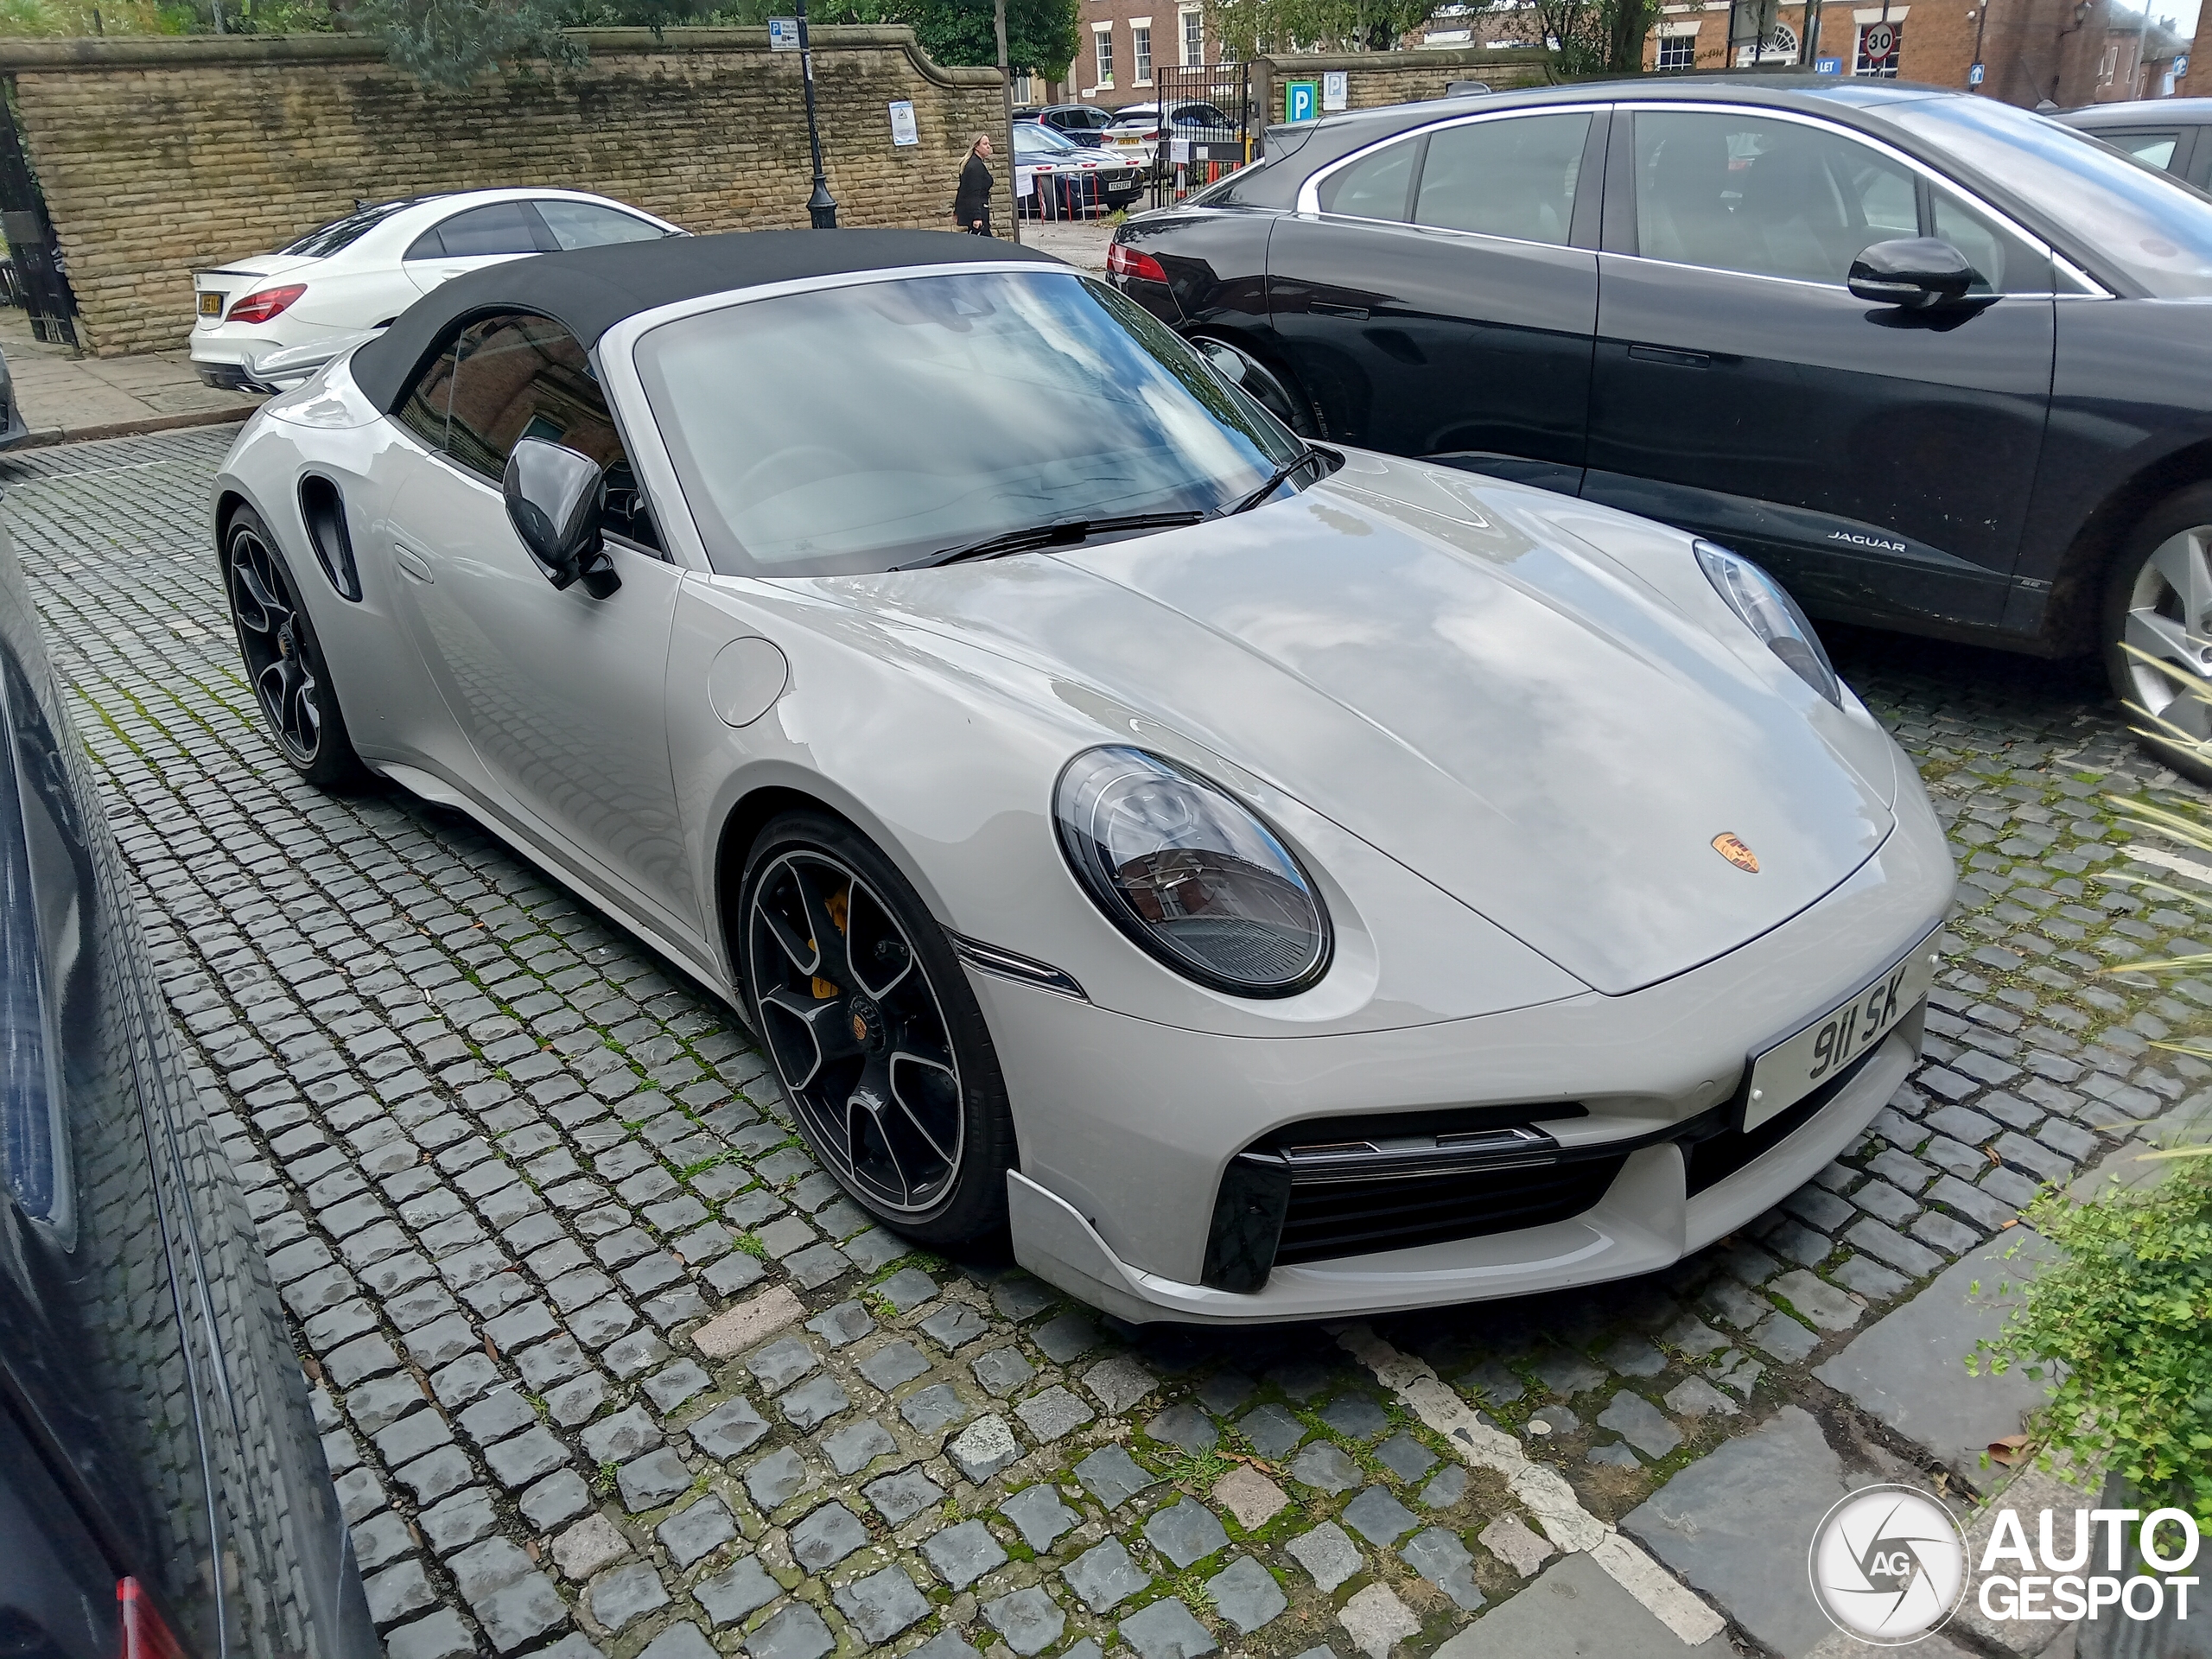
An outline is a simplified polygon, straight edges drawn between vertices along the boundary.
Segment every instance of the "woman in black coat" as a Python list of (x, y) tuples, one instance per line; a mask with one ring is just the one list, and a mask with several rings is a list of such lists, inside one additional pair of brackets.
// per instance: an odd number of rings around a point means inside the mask
[(992, 235), (989, 200), (995, 180), (988, 164), (994, 150), (988, 135), (978, 135), (974, 140), (961, 173), (952, 213), (957, 227), (978, 235)]

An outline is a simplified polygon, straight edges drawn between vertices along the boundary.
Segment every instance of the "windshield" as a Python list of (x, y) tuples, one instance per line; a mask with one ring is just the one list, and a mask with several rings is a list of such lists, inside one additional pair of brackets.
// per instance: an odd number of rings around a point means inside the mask
[(280, 255), (326, 257), (342, 250), (393, 214), (410, 206), (422, 198), (412, 198), (368, 207), (324, 225), (277, 251)]
[(906, 277), (823, 289), (736, 304), (654, 327), (639, 340), (634, 359), (714, 566), (728, 575), (801, 575), (880, 571), (999, 534), (1062, 521), (1139, 513), (1218, 510), (1235, 504), (1300, 451), (1289, 432), (1144, 311), (1101, 283), (1071, 270), (1042, 270)]
[(2082, 251), (2107, 258), (2156, 296), (2177, 297), (2212, 294), (2212, 200), (2164, 174), (2055, 121), (1983, 98), (1932, 98), (1887, 107), (1880, 117), (1974, 168), (2042, 209), (2070, 232)]
[(1017, 126), (1013, 133), (1017, 149), (1057, 152), (1064, 152), (1079, 149), (1080, 146), (1057, 131), (1039, 126)]

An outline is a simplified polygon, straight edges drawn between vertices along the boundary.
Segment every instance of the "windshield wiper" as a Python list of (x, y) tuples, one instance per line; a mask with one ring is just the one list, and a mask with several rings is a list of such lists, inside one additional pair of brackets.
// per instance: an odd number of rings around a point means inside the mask
[(1294, 459), (1277, 469), (1263, 485), (1224, 511), (1223, 516), (1232, 516), (1256, 507), (1269, 499), (1286, 481), (1307, 465), (1325, 462), (1324, 452), (1317, 448), (1307, 448)]
[(896, 570), (926, 569), (963, 561), (983, 559), (1039, 548), (1077, 545), (1095, 535), (1116, 531), (1176, 527), (1198, 523), (1207, 516), (1195, 509), (1065, 520), (994, 535), (974, 543), (940, 550), (921, 559), (893, 567)]

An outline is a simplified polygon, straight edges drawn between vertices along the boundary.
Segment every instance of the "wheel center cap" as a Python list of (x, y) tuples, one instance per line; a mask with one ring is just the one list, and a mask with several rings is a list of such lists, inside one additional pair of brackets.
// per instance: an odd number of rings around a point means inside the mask
[(865, 995), (856, 993), (849, 1000), (849, 1012), (851, 1033), (855, 1042), (870, 1054), (881, 1053), (887, 1045), (887, 1020), (880, 1007)]

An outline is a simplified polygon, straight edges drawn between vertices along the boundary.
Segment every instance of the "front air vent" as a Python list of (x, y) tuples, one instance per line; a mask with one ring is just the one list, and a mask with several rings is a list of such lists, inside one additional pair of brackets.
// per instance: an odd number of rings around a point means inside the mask
[(302, 479), (300, 487), (301, 509), (310, 543), (333, 587), (346, 600), (360, 601), (362, 592), (351, 543), (343, 499), (335, 482), (319, 475), (310, 474)]

